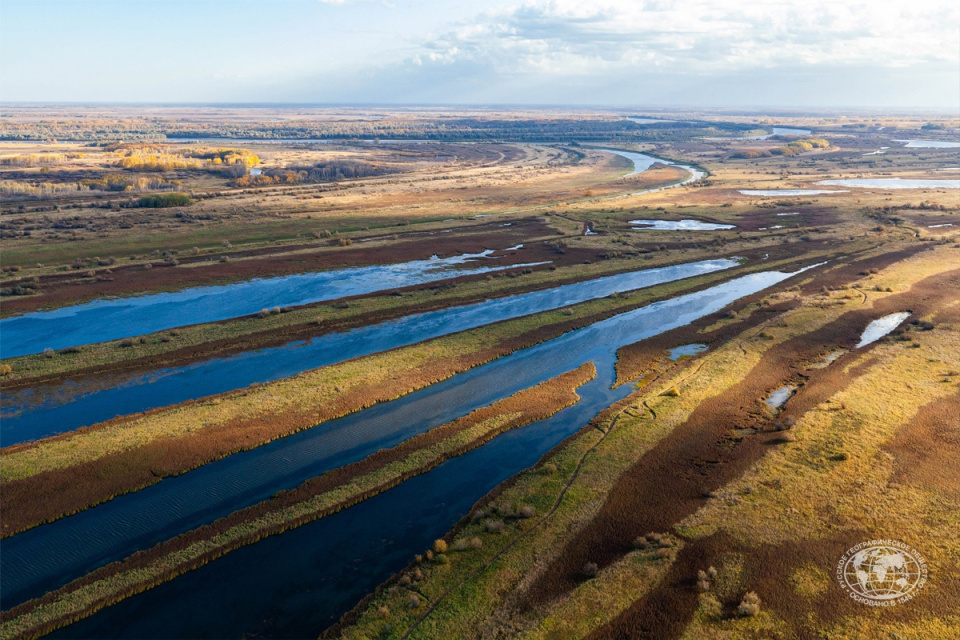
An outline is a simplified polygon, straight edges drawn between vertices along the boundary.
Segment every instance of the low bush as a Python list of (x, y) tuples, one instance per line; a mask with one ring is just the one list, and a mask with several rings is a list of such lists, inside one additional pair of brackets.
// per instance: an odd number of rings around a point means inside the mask
[(744, 596), (737, 608), (739, 615), (747, 617), (751, 617), (757, 615), (760, 609), (760, 600), (758, 596), (755, 592), (747, 592)]
[(192, 202), (189, 197), (184, 194), (178, 193), (164, 194), (144, 196), (135, 201), (135, 206), (141, 208), (163, 208), (176, 207), (190, 205)]

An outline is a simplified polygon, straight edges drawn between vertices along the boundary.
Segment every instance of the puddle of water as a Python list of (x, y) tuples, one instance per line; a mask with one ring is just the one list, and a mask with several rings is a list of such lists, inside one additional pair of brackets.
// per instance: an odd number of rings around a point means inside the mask
[(676, 361), (685, 358), (692, 357), (707, 350), (709, 346), (700, 342), (676, 347), (669, 350), (669, 359)]
[(769, 397), (764, 401), (769, 407), (775, 411), (779, 411), (795, 392), (795, 388), (790, 386), (785, 386), (771, 393)]
[(827, 367), (849, 351), (843, 349), (839, 349), (828, 354), (824, 357), (823, 361), (813, 364), (808, 367), (810, 369), (822, 369)]
[(904, 143), (906, 148), (960, 148), (960, 142), (924, 140), (909, 140), (897, 139), (893, 141)]
[(772, 225), (774, 226), (760, 228), (757, 230), (773, 230), (785, 228), (785, 226), (783, 225)]
[(897, 312), (872, 321), (868, 325), (864, 331), (859, 342), (855, 348), (860, 348), (874, 342), (887, 335), (897, 328), (906, 318), (910, 316), (910, 312)]
[(844, 190), (821, 190), (799, 189), (776, 189), (774, 190), (740, 190), (739, 193), (750, 196), (766, 196), (770, 197), (785, 196), (808, 196), (825, 194), (848, 193)]
[(251, 280), (227, 285), (202, 287), (119, 299), (104, 299), (82, 304), (0, 320), (3, 339), (0, 349), (3, 358), (39, 353), (46, 348), (58, 349), (146, 334), (187, 325), (218, 321), (256, 313), (265, 308), (296, 306), (469, 275), (537, 265), (546, 263), (497, 265), (494, 249), (480, 253), (391, 264)]
[(942, 224), (928, 225), (928, 228), (936, 228), (951, 227), (955, 225), (952, 223), (946, 223)]
[(789, 216), (796, 216), (801, 214), (798, 212), (786, 212), (784, 213), (777, 213), (776, 215), (780, 217)]
[(939, 188), (960, 189), (960, 180), (934, 180), (890, 178), (871, 178), (869, 179), (848, 179), (826, 180), (818, 182), (818, 184), (859, 188), (904, 189)]
[(630, 220), (629, 224), (645, 226), (633, 227), (633, 230), (677, 230), (692, 231), (715, 230), (730, 229), (735, 228), (735, 225), (728, 224), (710, 223), (690, 219), (686, 219), (677, 221), (649, 219), (639, 219), (635, 220)]

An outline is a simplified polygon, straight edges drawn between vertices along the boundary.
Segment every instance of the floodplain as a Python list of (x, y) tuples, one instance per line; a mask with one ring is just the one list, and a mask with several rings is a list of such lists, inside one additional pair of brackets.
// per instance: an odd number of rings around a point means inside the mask
[[(0, 638), (591, 638), (848, 638), (960, 636), (960, 436), (960, 194), (955, 120), (941, 115), (745, 115), (684, 110), (654, 115), (625, 110), (289, 108), (93, 107), (77, 118), (68, 107), (20, 105), (8, 108), (0, 128), (0, 229), (3, 245), (0, 311)], [(907, 604), (882, 610), (849, 599), (833, 576), (844, 550), (876, 538), (902, 540), (924, 556), (929, 579)]]

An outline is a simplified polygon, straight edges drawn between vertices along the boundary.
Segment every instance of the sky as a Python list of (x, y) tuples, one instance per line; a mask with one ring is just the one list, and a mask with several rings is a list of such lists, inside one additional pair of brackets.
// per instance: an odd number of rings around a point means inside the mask
[(495, 104), (640, 106), (933, 108), (960, 111), (960, 3), (948, 0), (599, 0), (456, 1), (406, 0), (3, 0), (0, 4), (0, 102), (221, 102), (341, 104)]

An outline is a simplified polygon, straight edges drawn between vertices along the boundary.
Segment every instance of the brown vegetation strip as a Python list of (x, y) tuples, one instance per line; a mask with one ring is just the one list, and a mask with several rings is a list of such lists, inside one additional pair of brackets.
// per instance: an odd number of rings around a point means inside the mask
[[(960, 394), (943, 399), (939, 399), (926, 405), (906, 428), (899, 430), (893, 440), (883, 447), (895, 455), (896, 468), (893, 481), (939, 491), (960, 500), (960, 474), (956, 471), (960, 463), (960, 431), (957, 427), (960, 416)], [(951, 371), (955, 376), (960, 373)]]
[[(867, 322), (892, 311), (911, 309), (919, 313), (930, 313), (954, 298), (957, 271), (932, 276), (914, 285), (910, 291), (877, 300), (873, 309), (853, 310), (817, 330), (789, 340), (770, 349), (738, 385), (700, 404), (693, 414), (619, 479), (599, 513), (569, 544), (532, 587), (526, 598), (527, 606), (537, 606), (573, 589), (579, 582), (581, 569), (589, 561), (605, 567), (630, 550), (633, 539), (650, 531), (666, 531), (702, 505), (704, 495), (737, 478), (779, 440), (780, 434), (768, 430), (771, 420), (758, 401), (787, 380), (802, 385), (781, 414), (782, 418), (799, 416), (848, 385), (872, 363), (869, 347), (846, 354), (828, 368), (810, 371), (797, 365), (814, 360), (824, 353), (826, 345), (853, 346)], [(640, 629), (639, 610), (635, 606), (618, 618), (609, 637), (645, 637), (630, 631)], [(731, 429), (752, 427), (760, 432), (740, 439), (731, 435)]]
[[(121, 562), (116, 562), (96, 570), (59, 589), (0, 614), (0, 624), (32, 614), (43, 620), (32, 621), (28, 628), (17, 628), (17, 636), (34, 638), (86, 617), (103, 608), (197, 568), (231, 551), (337, 512), (372, 497), (434, 468), (446, 460), (481, 446), (503, 432), (545, 419), (579, 401), (575, 390), (596, 376), (596, 369), (591, 361), (578, 368), (522, 391), (456, 420), (409, 439), (393, 448), (379, 451), (358, 462), (341, 467), (309, 480), (292, 490), (281, 492), (270, 499), (162, 543), (148, 550), (137, 552)], [(280, 518), (232, 537), (228, 533), (236, 527), (249, 524), (256, 525), (256, 520), (298, 505), (377, 471), (477, 426), (498, 418), (505, 421), (480, 435), (402, 472), (398, 475), (388, 475), (377, 485), (349, 496), (320, 510), (303, 513), (292, 519)], [(126, 573), (141, 571), (134, 582), (112, 590), (109, 582), (102, 583), (102, 592), (87, 600), (82, 608), (71, 608), (60, 601), (81, 589)], [(186, 558), (173, 555), (225, 533), (229, 540)], [(48, 606), (49, 616), (37, 611)]]

